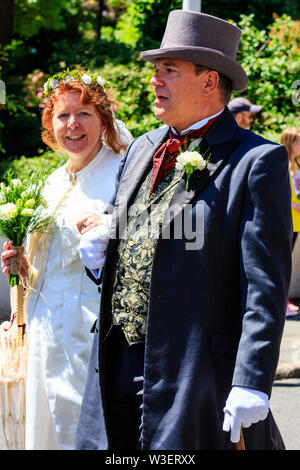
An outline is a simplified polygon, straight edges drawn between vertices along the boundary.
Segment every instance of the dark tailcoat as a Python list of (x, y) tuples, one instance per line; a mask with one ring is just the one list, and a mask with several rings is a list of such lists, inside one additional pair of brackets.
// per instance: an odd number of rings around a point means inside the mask
[[(226, 109), (214, 123), (201, 143), (201, 153), (210, 148), (211, 157), (206, 169), (194, 173), (191, 177), (189, 191), (185, 191), (185, 175), (179, 183), (170, 205), (171, 211), (163, 226), (162, 235), (157, 244), (152, 270), (146, 332), (144, 378), (142, 449), (180, 450), (203, 449), (233, 449), (229, 433), (222, 432), (223, 408), (232, 385), (240, 386), (262, 391), (270, 395), (278, 361), (281, 337), (284, 325), (291, 266), (291, 240), (292, 236), (291, 205), (287, 152), (284, 147), (265, 140), (251, 132), (238, 127), (230, 112)], [(103, 278), (101, 311), (97, 325), (86, 390), (83, 401), (77, 434), (77, 449), (110, 449), (110, 422), (106, 404), (106, 371), (109, 366), (109, 351), (104, 340), (111, 324), (111, 300), (117, 240), (112, 239), (109, 244)], [(115, 205), (114, 228), (126, 219), (126, 204), (131, 204), (140, 185), (152, 164), (152, 156), (167, 136), (167, 128), (160, 128), (139, 138), (130, 146), (121, 165)], [(280, 434), (270, 411), (267, 419), (244, 430), (247, 449), (281, 449), (283, 445)], [(187, 244), (192, 241), (189, 233), (176, 238), (175, 226), (180, 227), (184, 208), (192, 208), (187, 217), (192, 216), (193, 226), (200, 240), (199, 246), (189, 250)]]

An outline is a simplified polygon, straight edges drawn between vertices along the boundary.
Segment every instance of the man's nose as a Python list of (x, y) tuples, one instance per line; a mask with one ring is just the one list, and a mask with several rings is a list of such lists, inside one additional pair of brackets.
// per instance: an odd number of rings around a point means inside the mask
[(164, 82), (160, 75), (157, 73), (150, 79), (150, 83), (153, 87), (164, 86)]

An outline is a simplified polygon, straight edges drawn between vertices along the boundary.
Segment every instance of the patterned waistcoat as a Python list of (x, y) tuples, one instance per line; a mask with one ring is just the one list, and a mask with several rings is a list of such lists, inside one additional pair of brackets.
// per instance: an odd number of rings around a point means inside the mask
[(177, 185), (183, 174), (174, 169), (161, 181), (156, 191), (149, 197), (152, 180), (152, 169), (141, 186), (135, 199), (134, 204), (130, 206), (126, 233), (119, 242), (115, 279), (112, 298), (112, 306), (113, 324), (121, 327), (129, 344), (143, 342), (145, 338), (149, 291), (155, 247), (161, 231), (163, 220)]

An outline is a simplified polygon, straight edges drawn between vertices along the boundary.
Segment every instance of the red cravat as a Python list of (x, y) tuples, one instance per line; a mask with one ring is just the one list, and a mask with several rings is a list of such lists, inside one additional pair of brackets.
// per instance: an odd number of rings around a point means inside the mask
[(203, 137), (208, 129), (217, 118), (218, 116), (208, 121), (204, 126), (199, 129), (192, 130), (181, 136), (174, 135), (170, 128), (169, 133), (169, 137), (167, 141), (162, 144), (155, 154), (153, 158), (153, 169), (152, 184), (150, 194), (152, 194), (157, 188), (161, 180), (174, 168), (176, 163), (176, 159), (179, 153), (179, 150), (182, 145), (189, 145), (192, 140), (196, 139), (201, 136)]

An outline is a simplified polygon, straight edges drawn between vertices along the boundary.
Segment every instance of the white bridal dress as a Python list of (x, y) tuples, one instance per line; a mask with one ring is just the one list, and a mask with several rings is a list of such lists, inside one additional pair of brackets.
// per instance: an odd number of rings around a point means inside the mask
[(51, 234), (46, 236), (47, 242), (45, 250), (42, 242), (38, 248), (36, 257), (43, 268), (39, 272), (28, 301), (29, 357), (27, 381), (26, 433), (26, 450), (74, 450), (76, 427), (87, 374), (87, 368), (93, 336), (90, 331), (99, 311), (100, 295), (97, 287), (88, 277), (79, 257), (78, 249), (80, 235), (75, 223), (94, 211), (99, 214), (106, 210), (115, 190), (115, 179), (121, 158), (103, 145), (96, 157), (82, 170), (77, 173), (75, 185), (71, 185), (70, 176), (66, 171), (66, 165), (60, 168), (50, 175), (44, 192), (51, 212), (58, 207), (55, 217), (56, 225)]

